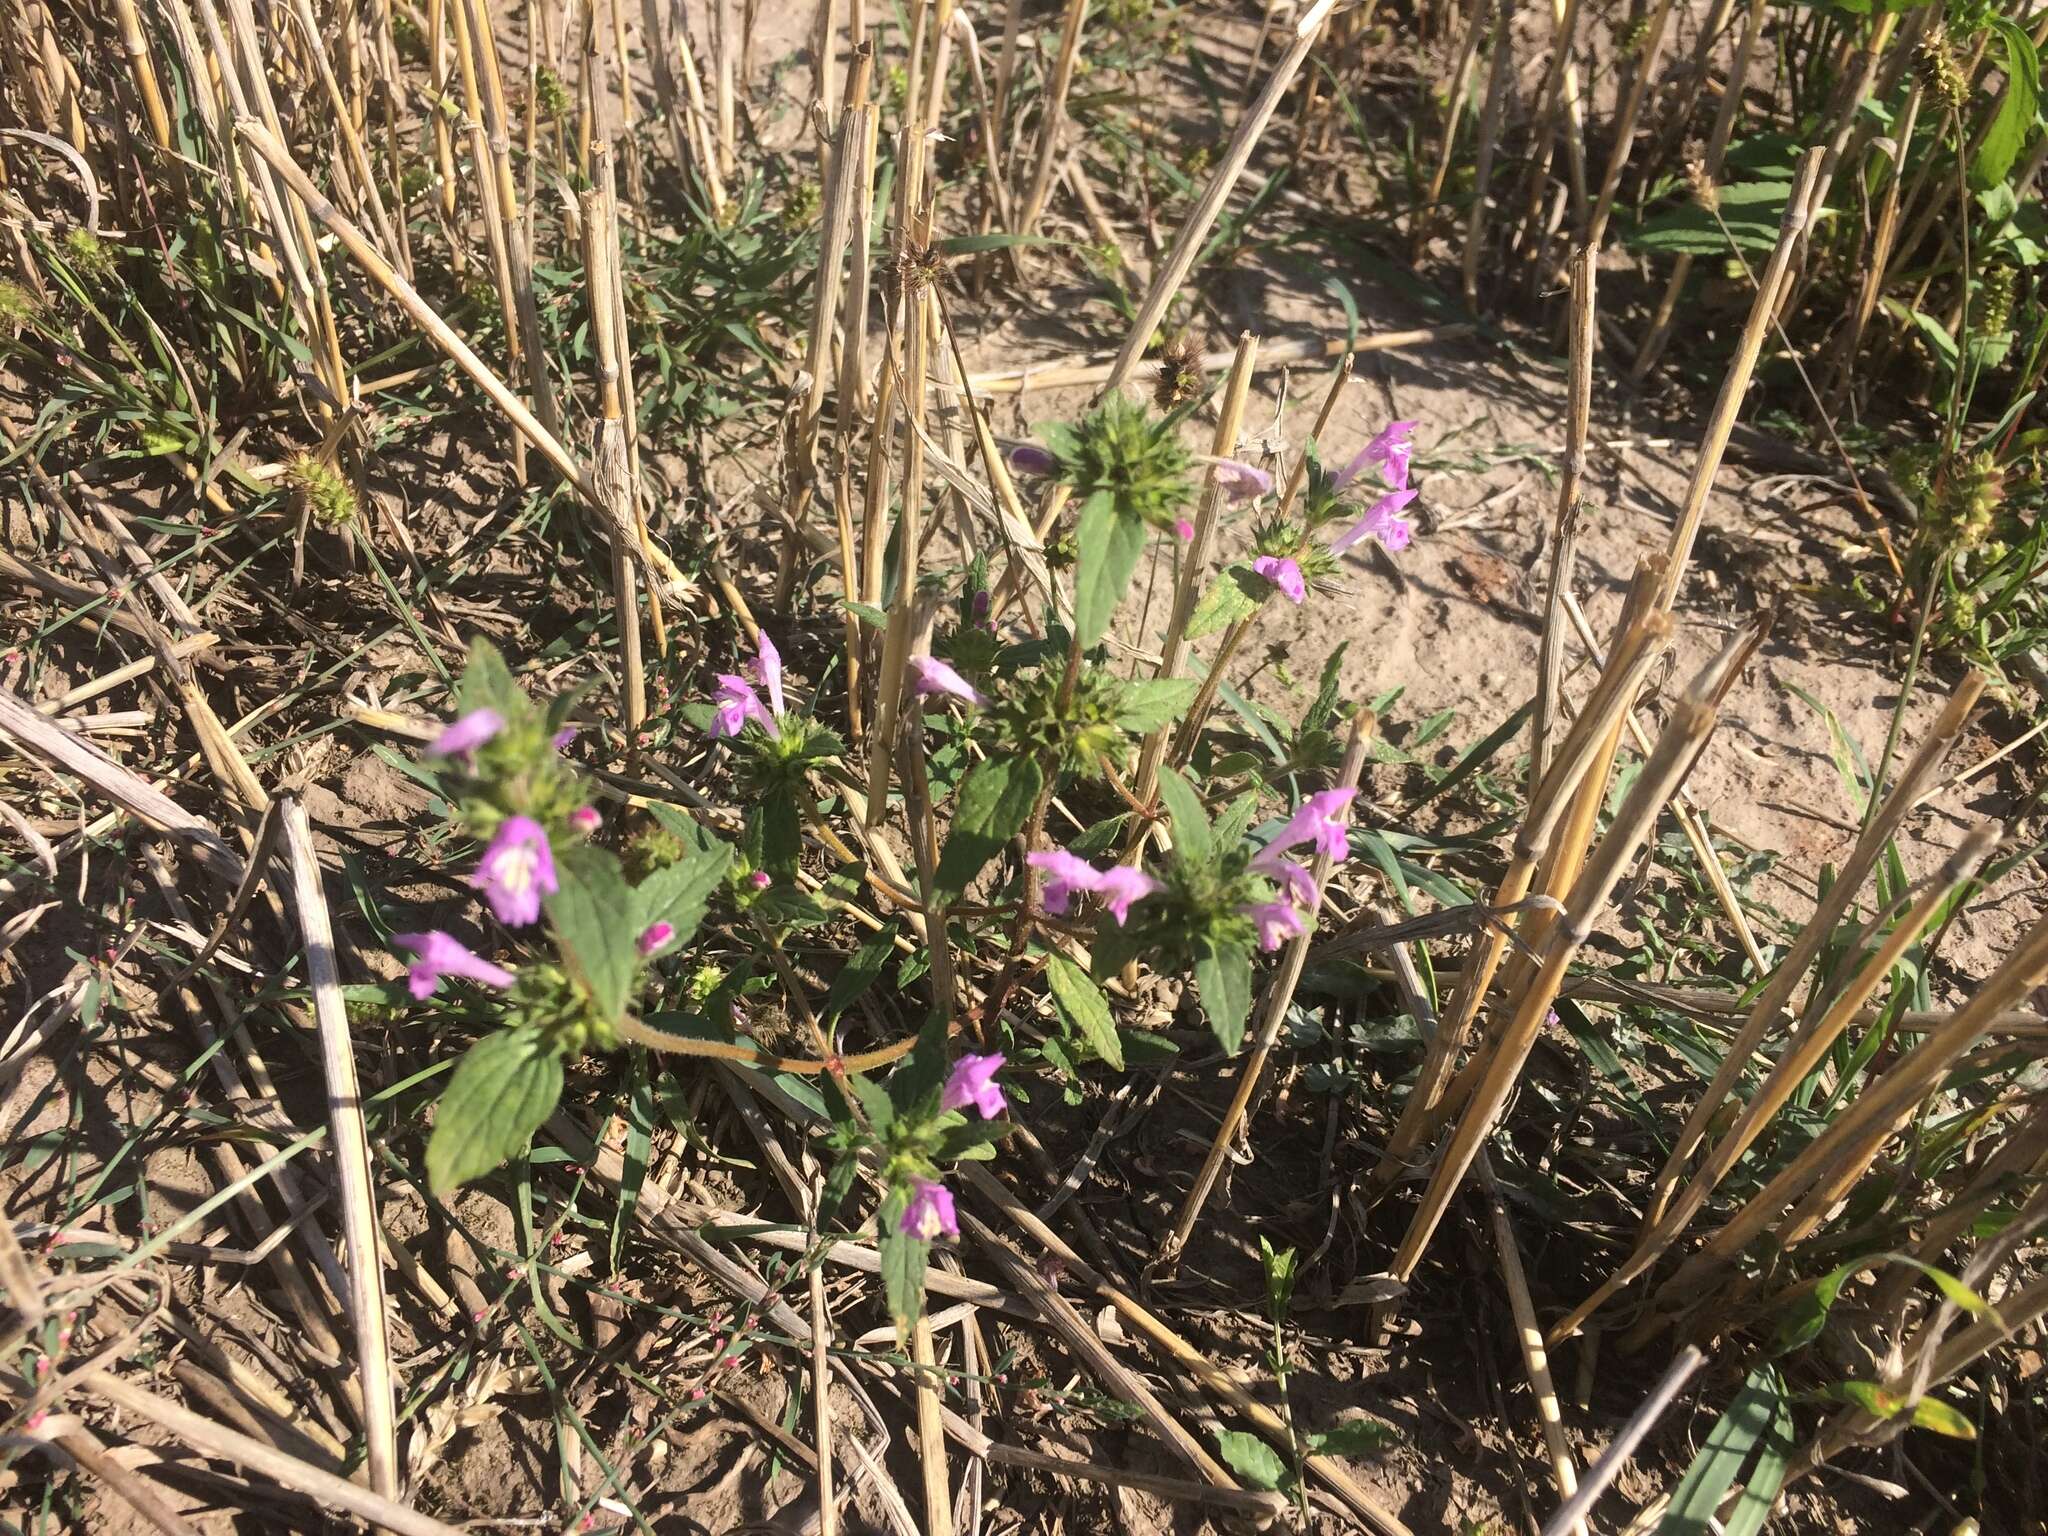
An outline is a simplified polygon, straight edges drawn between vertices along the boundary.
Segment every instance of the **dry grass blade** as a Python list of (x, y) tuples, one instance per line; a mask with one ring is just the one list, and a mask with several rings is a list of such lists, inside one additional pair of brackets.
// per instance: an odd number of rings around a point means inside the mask
[(308, 983), (313, 1000), (337, 1178), (337, 1195), (347, 1247), (348, 1300), (365, 1416), (368, 1468), (372, 1487), (386, 1499), (396, 1497), (399, 1485), (395, 1413), (375, 1190), (359, 1081), (334, 945), (334, 937), (309, 817), (300, 801), (289, 797), (282, 804), (283, 838), (292, 875), (293, 901), (303, 937)]

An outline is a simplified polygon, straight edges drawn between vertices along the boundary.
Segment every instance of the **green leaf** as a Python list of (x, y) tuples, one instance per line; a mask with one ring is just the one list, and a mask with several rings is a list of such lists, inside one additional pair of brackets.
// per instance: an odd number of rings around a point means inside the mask
[(636, 891), (626, 883), (617, 859), (607, 851), (582, 843), (556, 852), (557, 890), (545, 898), (546, 911), (569, 971), (583, 985), (600, 1017), (615, 1021), (623, 1015), (639, 960), (636, 942), (641, 927), (635, 925)]
[(883, 609), (864, 603), (842, 599), (845, 609), (870, 627), (879, 631), (886, 630), (888, 623), (888, 615)]
[(1976, 1427), (1971, 1421), (1951, 1405), (1931, 1397), (1922, 1397), (1915, 1406), (1912, 1421), (1914, 1425), (1951, 1438), (1973, 1440), (1977, 1437)]
[(1080, 511), (1075, 531), (1077, 557), (1074, 580), (1075, 628), (1079, 643), (1084, 650), (1094, 646), (1104, 633), (1135, 572), (1147, 538), (1147, 528), (1141, 518), (1122, 512), (1107, 493), (1099, 492), (1089, 497)]
[(1770, 1433), (1784, 1403), (1784, 1385), (1777, 1369), (1766, 1364), (1753, 1372), (1714, 1428), (1674, 1489), (1668, 1511), (1656, 1529), (1656, 1536), (1707, 1536), (1716, 1510), (1760, 1441)]
[(1204, 945), (1195, 962), (1194, 971), (1198, 993), (1208, 1015), (1212, 1031), (1225, 1052), (1235, 1054), (1243, 1039), (1251, 1002), (1251, 951), (1242, 943), (1210, 941)]
[(1023, 246), (1070, 243), (1043, 236), (996, 232), (992, 233), (948, 236), (936, 243), (941, 254), (952, 256), (971, 254)]
[(1180, 719), (1192, 704), (1200, 687), (1198, 680), (1185, 678), (1165, 678), (1127, 684), (1115, 718), (1117, 726), (1134, 733), (1147, 733)]
[(1247, 1485), (1262, 1491), (1276, 1491), (1286, 1486), (1291, 1477), (1290, 1470), (1277, 1451), (1255, 1435), (1240, 1431), (1218, 1429), (1217, 1436), (1221, 1458)]
[(634, 903), (633, 933), (636, 937), (656, 921), (670, 922), (676, 932), (671, 942), (678, 945), (692, 938), (703, 918), (712, 893), (718, 888), (731, 861), (731, 850), (722, 846), (712, 853), (695, 853), (650, 873), (633, 891)]
[(459, 708), (464, 713), (481, 708), (493, 708), (510, 721), (528, 702), (499, 652), (487, 639), (476, 637), (471, 642), (467, 664), (456, 686)]
[(1233, 563), (1225, 568), (1197, 602), (1184, 629), (1185, 639), (1195, 640), (1220, 631), (1257, 612), (1273, 586), (1242, 563)]
[(875, 1133), (884, 1137), (895, 1120), (896, 1106), (886, 1087), (870, 1078), (857, 1075), (848, 1079), (852, 1090)]
[[(935, 1156), (941, 1161), (971, 1160), (982, 1161), (992, 1158), (994, 1145), (1014, 1128), (1007, 1120), (986, 1121), (957, 1115), (942, 1117), (943, 1127)], [(956, 1123), (945, 1124), (946, 1119)]]
[(476, 1043), (460, 1060), (439, 1102), (426, 1154), (429, 1187), (436, 1196), (446, 1196), (463, 1183), (491, 1171), (522, 1150), (559, 1101), (564, 1075), (560, 1053), (533, 1028), (521, 1028), (497, 1032)]
[(929, 1242), (902, 1232), (899, 1224), (911, 1200), (910, 1188), (892, 1188), (880, 1207), (877, 1218), (877, 1246), (886, 1302), (900, 1339), (907, 1337), (912, 1323), (922, 1310)]
[(934, 877), (940, 901), (955, 900), (1008, 841), (1022, 831), (1029, 819), (1043, 785), (1043, 775), (1036, 756), (1027, 754), (992, 756), (975, 765), (962, 784), (956, 798), (954, 818)]
[(834, 978), (823, 1011), (824, 1018), (829, 1023), (868, 990), (879, 977), (893, 954), (894, 925), (890, 924), (862, 945)]
[(1171, 819), (1174, 848), (1181, 858), (1191, 864), (1202, 865), (1211, 862), (1215, 855), (1214, 839), (1210, 824), (1197, 793), (1182, 774), (1170, 766), (1162, 766), (1159, 773), (1159, 794)]
[(746, 822), (743, 846), (749, 860), (756, 868), (767, 870), (781, 881), (793, 880), (801, 851), (801, 818), (794, 795), (785, 792), (772, 794), (758, 802)]
[(1306, 1438), (1311, 1454), (1331, 1454), (1357, 1456), (1374, 1454), (1400, 1443), (1402, 1437), (1393, 1426), (1374, 1419), (1361, 1417), (1343, 1421), (1322, 1432), (1309, 1434)]
[(2007, 17), (1992, 17), (1990, 22), (2004, 41), (2006, 89), (1996, 116), (1983, 135), (1970, 169), (1970, 185), (1981, 191), (1997, 185), (2006, 179), (2033, 130), (2040, 105), (2040, 62), (2029, 34), (2017, 22)]
[(951, 1066), (947, 1045), (947, 1030), (943, 1020), (935, 1011), (921, 1029), (917, 1045), (889, 1078), (887, 1088), (897, 1116), (917, 1120), (930, 1119), (938, 1114), (940, 1096)]
[(1297, 1277), (1297, 1255), (1295, 1249), (1276, 1250), (1262, 1233), (1259, 1240), (1262, 1269), (1267, 1290), (1269, 1316), (1277, 1323), (1284, 1321), (1288, 1313)]
[(1781, 1395), (1774, 1409), (1770, 1425), (1759, 1446), (1755, 1460), (1736, 1503), (1723, 1523), (1722, 1536), (1759, 1536), (1768, 1521), (1795, 1450), (1795, 1427), (1789, 1399)]
[(1125, 1065), (1121, 1041), (1115, 1028), (1106, 997), (1087, 974), (1063, 955), (1055, 953), (1050, 956), (1047, 974), (1055, 1003), (1062, 1018), (1081, 1038), (1095, 1055), (1113, 1070), (1122, 1071)]

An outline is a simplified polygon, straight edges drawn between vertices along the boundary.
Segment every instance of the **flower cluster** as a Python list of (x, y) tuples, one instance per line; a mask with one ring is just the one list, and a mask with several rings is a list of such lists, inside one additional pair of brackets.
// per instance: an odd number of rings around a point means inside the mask
[[(1007, 1099), (993, 1078), (1006, 1062), (1003, 1053), (965, 1054), (953, 1065), (939, 1099), (941, 1113), (963, 1112), (971, 1106), (983, 1120), (998, 1120), (1008, 1111)], [(898, 1221), (898, 1229), (903, 1235), (925, 1241), (958, 1234), (954, 1197), (949, 1189), (928, 1170), (912, 1171), (908, 1186), (908, 1201)]]
[(1351, 460), (1341, 472), (1327, 482), (1319, 499), (1327, 516), (1334, 516), (1342, 494), (1369, 469), (1377, 467), (1388, 488), (1372, 506), (1329, 545), (1332, 554), (1341, 554), (1370, 536), (1395, 554), (1405, 549), (1412, 539), (1413, 523), (1400, 513), (1419, 493), (1408, 485), (1413, 431), (1420, 423), (1413, 421), (1394, 421), (1374, 436)]
[(1132, 904), (1159, 891), (1161, 882), (1130, 865), (1119, 864), (1100, 872), (1084, 859), (1066, 850), (1057, 849), (1027, 853), (1026, 862), (1044, 876), (1043, 901), (1048, 913), (1063, 916), (1069, 909), (1075, 892), (1100, 895), (1106, 910), (1120, 927), (1125, 924)]
[(1333, 789), (1310, 795), (1262, 850), (1252, 857), (1247, 869), (1275, 883), (1283, 893), (1280, 900), (1244, 904), (1239, 910), (1257, 925), (1260, 949), (1270, 951), (1305, 931), (1320, 901), (1320, 891), (1309, 869), (1287, 855), (1304, 843), (1312, 844), (1316, 853), (1339, 861), (1349, 856), (1346, 814), (1356, 791), (1349, 789)]

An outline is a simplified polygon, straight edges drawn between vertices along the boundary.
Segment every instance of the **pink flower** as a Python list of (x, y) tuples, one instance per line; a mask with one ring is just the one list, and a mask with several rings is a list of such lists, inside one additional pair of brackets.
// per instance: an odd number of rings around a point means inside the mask
[(1043, 900), (1046, 911), (1054, 915), (1063, 915), (1068, 911), (1073, 893), (1077, 891), (1091, 892), (1100, 888), (1101, 875), (1084, 860), (1064, 850), (1053, 849), (1027, 854), (1026, 863), (1044, 874)]
[(496, 736), (505, 726), (504, 717), (494, 709), (484, 707), (467, 712), (445, 727), (427, 748), (429, 755), (440, 757), (466, 755)]
[(772, 876), (766, 870), (756, 870), (748, 877), (751, 884), (755, 889), (760, 890), (768, 888), (772, 882)]
[(642, 932), (636, 942), (638, 953), (643, 957), (647, 957), (666, 947), (674, 938), (675, 930), (672, 924), (664, 920), (653, 923)]
[(1397, 490), (1406, 488), (1412, 451), (1411, 435), (1420, 422), (1414, 421), (1393, 421), (1362, 448), (1332, 483), (1332, 489), (1342, 490), (1369, 467), (1380, 466), (1388, 485)]
[(1034, 477), (1047, 477), (1057, 473), (1058, 461), (1052, 453), (1041, 447), (1031, 444), (1021, 444), (1011, 449), (1007, 457), (1010, 468), (1018, 473)]
[(768, 691), (770, 704), (774, 718), (779, 721), (786, 712), (782, 681), (782, 669), (779, 653), (766, 633), (759, 634), (757, 654), (752, 670)]
[(1294, 604), (1301, 604), (1305, 598), (1305, 584), (1299, 565), (1295, 560), (1266, 555), (1255, 558), (1252, 563), (1253, 571), (1267, 580)]
[(985, 1120), (1000, 1118), (1008, 1108), (1002, 1090), (992, 1079), (1005, 1062), (1005, 1056), (1000, 1052), (987, 1055), (965, 1054), (955, 1064), (943, 1090), (940, 1103), (942, 1110), (960, 1110), (971, 1104)]
[(1299, 911), (1291, 904), (1284, 901), (1246, 906), (1240, 909), (1257, 924), (1260, 950), (1269, 952), (1279, 948), (1286, 940), (1302, 933), (1305, 925)]
[(1120, 927), (1125, 923), (1130, 906), (1160, 889), (1160, 881), (1129, 865), (1119, 864), (1098, 875), (1096, 889), (1101, 896), (1106, 909)]
[(918, 1178), (915, 1182), (913, 1195), (899, 1222), (899, 1229), (903, 1234), (929, 1242), (941, 1234), (957, 1237), (958, 1229), (953, 1197), (943, 1184)]
[(602, 815), (594, 806), (584, 805), (571, 812), (567, 818), (571, 828), (587, 836), (595, 833), (602, 825)]
[(1331, 543), (1332, 554), (1340, 554), (1368, 537), (1374, 537), (1391, 552), (1399, 552), (1407, 547), (1412, 538), (1413, 523), (1399, 515), (1400, 509), (1420, 494), (1415, 490), (1404, 488), (1387, 492), (1349, 529)]
[(1289, 901), (1312, 912), (1319, 903), (1319, 891), (1311, 872), (1299, 862), (1281, 856), (1270, 846), (1254, 857), (1249, 866), (1253, 871), (1266, 876), (1281, 885)]
[(1225, 491), (1229, 499), (1234, 502), (1268, 494), (1273, 490), (1272, 476), (1266, 471), (1244, 462), (1227, 458), (1210, 459), (1214, 482)]
[(760, 635), (756, 658), (746, 666), (756, 680), (768, 689), (771, 708), (764, 707), (752, 681), (742, 675), (722, 674), (717, 678), (716, 715), (708, 733), (713, 738), (738, 736), (751, 720), (771, 736), (779, 735), (779, 722), (786, 711), (780, 657), (771, 641), (764, 632)]
[(1178, 539), (1184, 543), (1192, 541), (1194, 531), (1194, 524), (1188, 519), (1184, 517), (1176, 520), (1173, 526), (1174, 533)]
[(555, 867), (545, 828), (528, 816), (512, 816), (502, 823), (478, 865), (471, 884), (483, 892), (497, 919), (510, 927), (533, 923), (540, 915), (542, 897), (559, 889)]
[[(1305, 842), (1313, 842), (1317, 852), (1340, 860), (1349, 857), (1345, 812), (1357, 791), (1349, 789), (1333, 789), (1316, 793), (1308, 797), (1253, 862), (1255, 868), (1264, 860), (1273, 858)], [(1271, 872), (1269, 864), (1261, 873)]]
[(423, 1000), (435, 992), (442, 976), (449, 975), (466, 978), (496, 988), (507, 987), (515, 980), (511, 972), (482, 959), (449, 934), (435, 930), (422, 933), (393, 935), (394, 942), (414, 951), (418, 957), (409, 968), (409, 988), (414, 999)]
[(913, 673), (912, 690), (919, 697), (935, 694), (948, 694), (973, 705), (978, 705), (983, 701), (978, 692), (949, 664), (935, 657), (924, 655), (911, 657), (908, 664)]

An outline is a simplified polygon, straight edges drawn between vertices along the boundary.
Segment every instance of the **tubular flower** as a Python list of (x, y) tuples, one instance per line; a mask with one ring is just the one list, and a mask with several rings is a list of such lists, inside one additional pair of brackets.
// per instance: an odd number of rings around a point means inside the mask
[(479, 863), (470, 883), (482, 892), (497, 919), (509, 926), (522, 926), (536, 921), (540, 914), (542, 897), (559, 889), (554, 863), (545, 828), (528, 816), (513, 816), (503, 821)]
[(1310, 871), (1300, 863), (1282, 856), (1270, 848), (1253, 857), (1250, 867), (1253, 871), (1266, 876), (1280, 885), (1289, 901), (1310, 911), (1318, 905), (1320, 892)]
[(947, 694), (961, 699), (971, 705), (982, 704), (982, 696), (949, 664), (935, 657), (924, 655), (910, 657), (908, 664), (912, 672), (912, 691), (920, 697), (936, 694)]
[[(746, 668), (753, 673), (754, 681), (737, 674), (719, 674), (715, 718), (708, 732), (714, 738), (739, 736), (749, 721), (756, 723), (770, 736), (779, 736), (781, 718), (786, 713), (780, 656), (764, 632), (760, 637), (757, 657)], [(764, 706), (754, 684), (756, 680), (766, 687), (769, 694), (769, 706)]]
[(666, 947), (674, 938), (675, 930), (672, 924), (664, 920), (653, 923), (642, 932), (636, 942), (637, 950), (642, 957), (647, 957)]
[(1419, 421), (1394, 421), (1373, 437), (1353, 458), (1333, 482), (1333, 489), (1341, 490), (1369, 468), (1379, 466), (1388, 485), (1397, 490), (1407, 488), (1410, 460), (1413, 449), (1411, 437)]
[(427, 750), (429, 755), (439, 757), (466, 755), (496, 736), (505, 726), (504, 716), (494, 709), (483, 707), (465, 713), (442, 729)]
[(1119, 864), (1099, 875), (1096, 890), (1101, 896), (1105, 907), (1119, 927), (1125, 923), (1131, 905), (1160, 889), (1161, 882), (1129, 865)]
[(994, 1081), (995, 1074), (1005, 1063), (1005, 1056), (1000, 1052), (986, 1055), (965, 1054), (956, 1062), (942, 1092), (941, 1110), (960, 1110), (971, 1104), (985, 1120), (999, 1118), (1006, 1112), (1007, 1104), (1002, 1090)]
[(509, 986), (515, 978), (510, 971), (482, 959), (459, 941), (443, 931), (434, 930), (429, 932), (394, 935), (394, 942), (414, 951), (417, 957), (408, 970), (409, 989), (416, 1000), (423, 1000), (434, 993), (444, 975), (461, 977), (497, 988)]
[(1008, 461), (1010, 468), (1018, 473), (1034, 477), (1046, 477), (1058, 472), (1058, 460), (1051, 452), (1034, 444), (1021, 444), (1009, 450)]
[(915, 1182), (913, 1195), (899, 1222), (899, 1230), (906, 1235), (928, 1241), (940, 1235), (957, 1236), (958, 1232), (953, 1196), (945, 1186), (933, 1181), (920, 1179)]
[(1086, 861), (1064, 850), (1053, 849), (1027, 854), (1026, 863), (1039, 870), (1044, 877), (1043, 901), (1047, 912), (1062, 916), (1068, 911), (1074, 891), (1092, 892), (1100, 887), (1100, 876)]
[(1304, 601), (1306, 593), (1305, 582), (1298, 563), (1294, 559), (1263, 555), (1252, 560), (1252, 570), (1268, 581), (1284, 596), (1297, 605)]
[(1306, 842), (1312, 842), (1317, 852), (1341, 860), (1349, 857), (1346, 810), (1357, 792), (1352, 789), (1332, 789), (1313, 794), (1303, 801), (1287, 822), (1254, 861), (1255, 868), (1261, 860), (1269, 860)]
[(587, 836), (595, 833), (602, 826), (602, 815), (593, 805), (584, 805), (571, 812), (567, 819), (573, 829)]
[(1306, 927), (1299, 911), (1287, 901), (1244, 906), (1240, 911), (1252, 918), (1257, 926), (1260, 950), (1269, 952), (1279, 948), (1286, 940), (1302, 933)]
[(1227, 458), (1213, 458), (1210, 462), (1215, 483), (1223, 489), (1230, 500), (1234, 502), (1269, 494), (1274, 487), (1271, 473), (1245, 462)]
[(1369, 537), (1377, 539), (1389, 552), (1399, 552), (1407, 547), (1413, 536), (1413, 521), (1399, 515), (1401, 509), (1418, 495), (1417, 491), (1405, 487), (1387, 492), (1352, 526), (1331, 543), (1330, 549), (1333, 554), (1340, 554)]

